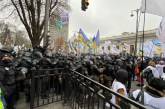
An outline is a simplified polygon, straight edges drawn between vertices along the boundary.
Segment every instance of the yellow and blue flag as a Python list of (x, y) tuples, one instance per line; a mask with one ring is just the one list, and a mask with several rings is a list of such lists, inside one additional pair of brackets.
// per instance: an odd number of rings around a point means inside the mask
[(96, 36), (93, 37), (93, 48), (95, 48), (100, 45), (100, 34), (99, 29), (96, 35)]
[(87, 44), (89, 40), (89, 39), (80, 27), (78, 39), (78, 41), (84, 45), (85, 46), (87, 46)]
[(95, 35), (92, 40), (93, 44), (92, 43), (92, 48), (95, 48), (93, 49), (97, 48), (96, 39)]
[(83, 40), (83, 42), (85, 42), (89, 41), (89, 39), (80, 27), (79, 33)]

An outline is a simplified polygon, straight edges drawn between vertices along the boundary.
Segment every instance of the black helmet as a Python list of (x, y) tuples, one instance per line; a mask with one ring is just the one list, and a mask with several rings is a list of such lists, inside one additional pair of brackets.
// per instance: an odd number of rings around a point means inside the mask
[(42, 58), (43, 56), (41, 52), (39, 51), (34, 51), (33, 56), (36, 58)]
[(1, 56), (5, 54), (11, 55), (12, 57), (12, 53), (13, 49), (8, 47), (4, 47), (0, 49), (0, 54)]
[(23, 55), (23, 56), (28, 57), (32, 56), (31, 55), (31, 53), (29, 52), (25, 52)]

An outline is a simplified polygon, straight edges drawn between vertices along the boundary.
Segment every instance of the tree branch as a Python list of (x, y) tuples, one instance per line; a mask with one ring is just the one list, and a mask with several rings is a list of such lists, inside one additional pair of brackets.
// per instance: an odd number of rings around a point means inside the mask
[(39, 26), (40, 22), (41, 9), (41, 0), (37, 0), (37, 13), (38, 19), (37, 26)]
[(41, 0), (37, 0), (37, 33), (40, 33), (40, 27), (39, 29), (40, 23), (40, 19), (41, 15), (40, 17), (41, 13)]
[(30, 24), (29, 22), (30, 26), (32, 24), (32, 20), (30, 12), (30, 6), (27, 0), (25, 0), (25, 3), (27, 8), (29, 20)]
[[(45, 1), (47, 0), (10, 0), (12, 3), (21, 21), (25, 27), (30, 39), (32, 43), (33, 47), (40, 43), (44, 36), (43, 34), (44, 32), (44, 24), (45, 20), (44, 13)], [(64, 5), (60, 5), (64, 3), (63, 2), (59, 3), (61, 1), (59, 0), (50, 0), (50, 4), (49, 15), (50, 17), (51, 15), (56, 8), (66, 6)]]
[[(56, 0), (56, 3), (55, 1), (53, 5), (53, 1), (51, 4), (52, 6), (50, 8), (50, 12), (54, 9), (58, 2), (58, 0)], [(51, 0), (51, 1), (52, 1), (53, 0)]]
[(0, 11), (2, 11), (7, 8), (13, 5), (12, 3), (8, 3), (10, 4), (6, 4), (0, 8)]
[(23, 17), (23, 19), (26, 25), (28, 25), (26, 16), (24, 8), (22, 2), (22, 0), (19, 0), (20, 9), (21, 9)]
[(15, 8), (14, 10), (10, 12), (10, 13), (7, 17), (1, 18), (0, 19), (8, 19), (11, 15), (12, 17), (13, 13), (17, 10)]
[(36, 33), (37, 33), (36, 30), (37, 26), (36, 28), (36, 22), (35, 15), (36, 17), (35, 10), (34, 3), (35, 5), (34, 0), (31, 0), (31, 12), (30, 10), (32, 17), (32, 27), (31, 25), (32, 29), (33, 36), (38, 37)]
[(25, 22), (24, 21), (18, 8), (14, 1), (15, 0), (11, 0), (11, 1), (15, 8), (17, 12), (20, 19), (25, 26)]

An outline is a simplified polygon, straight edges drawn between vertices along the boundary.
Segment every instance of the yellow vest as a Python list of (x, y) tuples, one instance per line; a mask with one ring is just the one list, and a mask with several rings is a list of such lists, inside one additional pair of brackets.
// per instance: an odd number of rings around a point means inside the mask
[(4, 106), (2, 100), (2, 92), (0, 88), (0, 109), (4, 109)]

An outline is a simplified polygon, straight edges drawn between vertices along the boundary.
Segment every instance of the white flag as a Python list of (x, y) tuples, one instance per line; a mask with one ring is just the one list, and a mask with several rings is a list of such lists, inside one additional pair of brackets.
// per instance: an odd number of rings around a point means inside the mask
[(142, 0), (141, 11), (144, 12), (156, 15), (161, 16), (165, 16), (165, 0)]
[(163, 43), (165, 43), (165, 18), (163, 18), (157, 31), (156, 35), (157, 35), (159, 40)]

